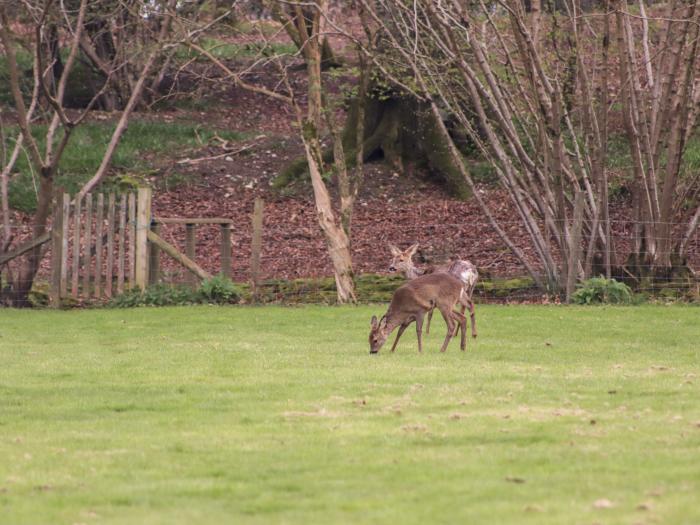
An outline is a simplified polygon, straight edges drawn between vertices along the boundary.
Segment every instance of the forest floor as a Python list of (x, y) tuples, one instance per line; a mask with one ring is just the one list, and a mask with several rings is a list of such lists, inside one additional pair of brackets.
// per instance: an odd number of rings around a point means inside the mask
[[(303, 151), (291, 110), (284, 103), (244, 90), (222, 81), (205, 85), (177, 102), (162, 104), (154, 111), (134, 114), (131, 129), (140, 127), (142, 136), (130, 140), (161, 144), (157, 147), (144, 146), (133, 153), (139, 160), (136, 168), (114, 162), (113, 173), (118, 177), (154, 186), (153, 215), (160, 217), (221, 217), (233, 219), (233, 279), (243, 281), (250, 277), (251, 215), (255, 198), (265, 199), (262, 256), (262, 278), (287, 279), (333, 275), (325, 243), (317, 222), (311, 185), (303, 182), (282, 191), (272, 188), (272, 180)], [(386, 273), (390, 261), (389, 242), (403, 248), (419, 242), (418, 263), (438, 263), (459, 257), (473, 261), (485, 277), (526, 276), (525, 268), (501, 240), (473, 198), (462, 202), (451, 197), (437, 179), (419, 169), (410, 174), (398, 172), (380, 158), (365, 165), (365, 177), (355, 209), (352, 226), (352, 254), (355, 273)], [(477, 190), (492, 210), (497, 221), (536, 269), (539, 265), (533, 247), (511, 200), (489, 174), (477, 176)], [(622, 177), (611, 208), (612, 228), (616, 236), (616, 262), (622, 265), (630, 246), (634, 227), (630, 200)], [(216, 226), (199, 228), (197, 238), (197, 261), (211, 273), (219, 271), (219, 234)], [(162, 142), (158, 135), (170, 126), (190, 133), (187, 144)], [(184, 250), (185, 227), (165, 226), (162, 237)], [(700, 232), (690, 241), (690, 266), (700, 270)], [(113, 126), (114, 116), (95, 111), (90, 120), (100, 126)], [(170, 260), (163, 261), (165, 273), (175, 280), (182, 278), (182, 271)], [(292, 83), (303, 91), (303, 73), (292, 74)], [(101, 143), (87, 143), (81, 148), (100, 151)], [(25, 226), (29, 227), (29, 216), (24, 217)], [(265, 78), (247, 80), (266, 82)]]

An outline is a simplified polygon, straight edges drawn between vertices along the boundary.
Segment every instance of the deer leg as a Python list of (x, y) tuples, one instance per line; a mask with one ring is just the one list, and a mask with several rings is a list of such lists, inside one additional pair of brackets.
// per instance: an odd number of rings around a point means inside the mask
[[(474, 304), (472, 300), (469, 300), (468, 306), (469, 304), (470, 318), (471, 326), (472, 338), (476, 338), (477, 336), (475, 313), (475, 311)], [(464, 314), (464, 309), (463, 312)]]
[(466, 351), (466, 318), (463, 313), (453, 312), (453, 315), (459, 326), (461, 327), (462, 331), (460, 343), (460, 347), (462, 351)]
[(422, 353), (422, 327), (423, 323), (424, 313), (419, 313), (421, 314), (416, 315), (416, 332), (417, 336), (418, 346), (419, 353)]
[[(456, 323), (453, 335), (453, 337), (456, 337), (459, 331), (461, 325), (458, 323)], [(463, 317), (466, 308), (464, 304), (461, 304), (461, 314)], [(455, 314), (457, 313), (455, 310)]]
[(428, 318), (426, 328), (426, 334), (429, 334), (429, 331), (432, 317), (434, 309), (434, 307), (433, 307), (429, 310), (428, 314)]
[(440, 311), (447, 325), (447, 331), (445, 339), (441, 348), (439, 352), (445, 352), (448, 345), (452, 336), (454, 329), (454, 324), (453, 313), (450, 308), (440, 308)]
[(398, 330), (397, 335), (391, 349), (392, 354), (394, 352), (400, 338), (403, 333), (410, 322), (411, 321), (401, 324)]

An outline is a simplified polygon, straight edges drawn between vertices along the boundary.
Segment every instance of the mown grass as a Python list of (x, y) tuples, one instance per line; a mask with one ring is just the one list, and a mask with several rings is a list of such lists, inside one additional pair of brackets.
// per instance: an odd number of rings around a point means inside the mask
[(585, 308), (480, 306), (478, 312), (480, 338), (463, 354), (454, 342), (444, 355), (436, 352), (445, 331), (435, 322), (423, 355), (417, 355), (413, 330), (407, 331), (396, 353), (369, 357), (367, 337), (369, 315), (383, 312), (383, 306), (317, 307), (211, 307), (57, 312), (47, 311), (2, 311), (0, 322), (0, 522), (14, 524), (61, 523), (471, 523), (661, 523), (688, 524), (700, 522), (700, 463), (699, 310), (692, 307)]
[[(240, 133), (201, 127), (193, 123), (174, 123), (140, 120), (133, 120), (121, 140), (112, 161), (113, 170), (128, 173), (126, 180), (134, 184), (139, 182), (138, 177), (152, 168), (146, 155), (152, 153), (161, 153), (173, 150), (196, 146), (209, 140), (216, 134), (227, 140), (239, 140), (243, 137)], [(94, 121), (83, 124), (76, 128), (60, 161), (57, 184), (70, 192), (74, 192), (95, 173), (101, 162), (114, 129), (115, 123)], [(11, 182), (9, 198), (11, 206), (17, 210), (32, 211), (36, 205), (35, 187), (37, 174), (32, 173), (26, 156), (20, 156), (15, 168), (16, 173)], [(35, 125), (33, 130), (42, 150), (44, 149), (46, 125)], [(6, 136), (9, 147), (16, 136), (9, 132)]]

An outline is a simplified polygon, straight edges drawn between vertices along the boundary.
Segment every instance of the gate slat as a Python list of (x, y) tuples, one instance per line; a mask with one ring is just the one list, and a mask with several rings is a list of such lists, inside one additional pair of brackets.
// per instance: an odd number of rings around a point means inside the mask
[(115, 197), (114, 193), (109, 193), (108, 198), (107, 223), (107, 242), (106, 265), (106, 272), (105, 293), (106, 297), (112, 298), (114, 255), (114, 237), (115, 215)]
[(117, 293), (121, 295), (124, 291), (125, 269), (125, 243), (127, 204), (127, 195), (123, 194), (120, 200), (119, 217), (119, 243), (118, 250), (117, 273)]
[(97, 199), (97, 215), (95, 227), (95, 251), (96, 255), (94, 287), (94, 297), (98, 299), (101, 297), (102, 265), (103, 245), (102, 241), (104, 224), (104, 194), (100, 193)]
[(129, 252), (128, 256), (129, 260), (128, 285), (130, 289), (134, 287), (135, 277), (135, 250), (136, 228), (135, 230), (136, 222), (136, 194), (132, 191), (128, 196), (128, 208), (129, 219), (128, 230)]
[(73, 243), (72, 271), (71, 280), (71, 295), (73, 298), (77, 298), (79, 281), (81, 237), (81, 214), (82, 200), (77, 197), (74, 207), (74, 220)]
[(91, 253), (92, 216), (93, 215), (92, 194), (88, 193), (85, 197), (85, 213), (86, 217), (85, 224), (85, 237), (83, 263), (83, 289), (82, 293), (85, 298), (89, 298), (90, 294), (90, 286), (91, 264), (92, 260)]
[(61, 257), (60, 292), (60, 296), (64, 298), (67, 294), (68, 284), (68, 274), (69, 270), (67, 257), (68, 255), (68, 239), (70, 215), (70, 195), (65, 193), (63, 194), (62, 209), (63, 216), (62, 219), (62, 244)]

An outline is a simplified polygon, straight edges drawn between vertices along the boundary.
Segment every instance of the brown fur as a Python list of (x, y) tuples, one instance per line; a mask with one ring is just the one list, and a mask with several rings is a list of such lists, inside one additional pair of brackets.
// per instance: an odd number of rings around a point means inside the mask
[(466, 339), (464, 333), (466, 326), (466, 318), (462, 315), (453, 311), (456, 304), (460, 299), (463, 289), (461, 281), (452, 275), (445, 273), (436, 273), (418, 277), (403, 285), (395, 291), (389, 309), (379, 322), (374, 316), (371, 321), (370, 344), (370, 353), (377, 353), (395, 327), (400, 327), (391, 350), (393, 352), (403, 332), (408, 325), (415, 321), (418, 340), (419, 352), (422, 352), (422, 329), (423, 319), (426, 313), (434, 308), (438, 309), (442, 314), (448, 329), (441, 351), (444, 352), (455, 331), (457, 321), (462, 328), (461, 349), (466, 350)]
[[(443, 265), (431, 265), (421, 268), (415, 266), (412, 259), (418, 248), (417, 243), (402, 251), (392, 244), (388, 244), (392, 256), (392, 260), (389, 266), (389, 271), (403, 272), (407, 279), (411, 280), (423, 275), (434, 273), (450, 273), (462, 281), (464, 292), (460, 299), (461, 312), (463, 316), (466, 309), (470, 311), (472, 337), (477, 338), (475, 309), (472, 298), (479, 275), (476, 266), (469, 261), (459, 259)], [(433, 310), (428, 313), (428, 320), (426, 326), (426, 333), (429, 333)]]

